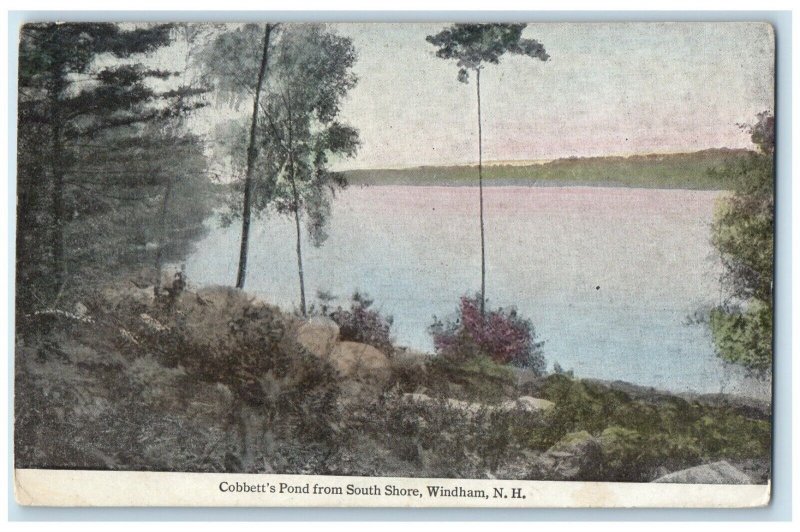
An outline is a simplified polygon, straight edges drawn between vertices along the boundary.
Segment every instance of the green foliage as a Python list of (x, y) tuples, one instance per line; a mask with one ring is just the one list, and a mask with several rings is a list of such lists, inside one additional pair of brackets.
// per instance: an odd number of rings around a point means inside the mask
[(301, 229), (301, 215), (305, 210), (307, 230), (313, 244), (319, 247), (327, 238), (326, 226), (331, 210), (330, 204), (335, 190), (347, 186), (340, 174), (329, 171), (330, 158), (346, 158), (355, 155), (359, 142), (357, 130), (337, 120), (342, 99), (355, 86), (357, 79), (351, 69), (357, 57), (351, 40), (327, 31), (321, 25), (303, 24), (286, 28), (276, 46), (274, 63), (264, 111), (265, 133), (262, 139), (262, 147), (277, 168), (274, 178), (275, 184), (273, 202), (278, 213), (291, 214), (294, 218), (296, 229), (296, 249), (300, 290), (300, 305), (303, 315), (307, 313), (305, 295)]
[(760, 151), (716, 170), (717, 174), (724, 175), (731, 181), (733, 193), (721, 200), (716, 213), (713, 229), (713, 242), (720, 254), (724, 269), (722, 281), (728, 292), (727, 300), (711, 312), (710, 324), (718, 354), (725, 361), (741, 365), (761, 376), (771, 368), (772, 360), (773, 300), (772, 291), (774, 259), (774, 178), (773, 174), (774, 120), (771, 114), (761, 113), (755, 125), (749, 128), (753, 142), (759, 146)]
[(669, 395), (656, 400), (633, 399), (626, 393), (589, 382), (570, 379), (563, 375), (549, 375), (540, 388), (541, 396), (557, 404), (548, 414), (548, 421), (543, 430), (542, 447), (550, 446), (569, 433), (584, 430), (600, 437), (610, 461), (607, 467), (610, 476), (625, 476), (624, 465), (626, 458), (632, 454), (639, 457), (628, 463), (640, 469), (630, 474), (644, 478), (660, 465), (673, 471), (677, 467), (688, 467), (704, 461), (725, 459), (732, 460), (765, 456), (769, 455), (771, 437), (768, 419), (751, 419), (725, 406), (708, 406)]
[[(720, 166), (734, 163), (739, 159), (749, 157), (745, 150), (712, 149), (693, 153), (594, 157), (575, 157), (559, 159), (539, 164), (483, 164), (483, 178), (486, 184), (493, 186), (529, 186), (533, 185), (552, 186), (580, 185), (585, 186), (626, 186), (648, 188), (668, 188), (726, 190), (732, 189), (734, 180), (729, 175), (709, 171)], [(352, 170), (343, 172), (349, 183), (356, 185), (414, 185), (465, 186), (474, 184), (474, 167), (464, 166), (432, 166), (397, 169)]]
[[(164, 260), (182, 255), (202, 232), (202, 222), (209, 209), (204, 187), (205, 161), (201, 140), (185, 131), (183, 117), (204, 104), (197, 98), (204, 90), (179, 84), (175, 73), (146, 67), (142, 57), (172, 43), (174, 26), (153, 24), (130, 29), (109, 23), (26, 24), (21, 30), (18, 117), (18, 229), (17, 266), (18, 306), (26, 312), (68, 301), (80, 287), (99, 283), (154, 263), (159, 252)], [(165, 188), (174, 187), (178, 200), (161, 216)]]
[(526, 56), (546, 61), (550, 58), (544, 48), (538, 41), (520, 37), (527, 24), (495, 24), (455, 24), (435, 35), (425, 38), (428, 42), (437, 47), (436, 56), (445, 59), (455, 59), (459, 68), (458, 80), (463, 83), (467, 83), (470, 70), (479, 70), (484, 63), (498, 64), (501, 56), (507, 53)]
[(457, 360), (445, 357), (434, 357), (429, 360), (422, 382), (416, 384), (435, 393), (468, 401), (477, 401), (493, 404), (513, 397), (513, 391), (515, 380), (514, 374), (509, 367), (497, 363), (486, 357), (479, 356), (465, 360)]
[(307, 215), (307, 228), (314, 244), (321, 244), (326, 237), (324, 228), (328, 218), (333, 191), (346, 185), (341, 176), (328, 170), (329, 159), (354, 156), (359, 144), (358, 132), (350, 126), (337, 121), (342, 100), (358, 81), (352, 70), (357, 56), (350, 40), (326, 31), (319, 25), (303, 24), (285, 27), (274, 53), (274, 59), (263, 118), (265, 122), (261, 148), (274, 160), (275, 186), (273, 200), (278, 212), (296, 215), (303, 210)]
[(220, 31), (214, 32), (192, 57), (192, 63), (199, 72), (204, 83), (215, 88), (216, 96), (237, 108), (245, 101), (252, 102), (252, 96), (256, 89), (264, 44), (264, 24), (243, 24), (236, 26), (226, 26)]
[[(632, 464), (642, 464), (643, 456), (648, 450), (644, 445), (643, 438), (637, 431), (616, 426), (610, 426), (602, 431), (600, 438), (601, 445), (604, 457), (604, 465), (606, 469), (615, 472), (623, 472), (631, 469)], [(613, 478), (613, 480), (618, 480), (618, 478)]]
[[(347, 184), (340, 174), (328, 170), (329, 159), (353, 156), (359, 144), (357, 130), (336, 120), (342, 100), (358, 81), (351, 71), (357, 56), (350, 40), (325, 31), (322, 26), (311, 24), (282, 24), (273, 28), (268, 55), (268, 72), (256, 125), (258, 155), (255, 161), (252, 206), (255, 213), (264, 212), (271, 207), (279, 212), (293, 214), (296, 208), (306, 211), (308, 231), (316, 244), (325, 241), (324, 226), (329, 212), (332, 191)], [(264, 25), (247, 24), (219, 33), (197, 55), (196, 60), (207, 82), (213, 84), (232, 104), (237, 105), (254, 91), (263, 47)], [(250, 123), (234, 120), (218, 124), (215, 136), (220, 154), (229, 159), (236, 173), (243, 175), (246, 168)], [(234, 184), (234, 199), (227, 221), (240, 215), (242, 182)]]
[(765, 375), (771, 368), (772, 357), (773, 307), (754, 299), (745, 309), (719, 307), (712, 310), (710, 316), (710, 324), (715, 344), (720, 355), (725, 361), (743, 366), (757, 374)]
[[(232, 212), (223, 215), (223, 222), (228, 223), (240, 215), (240, 196), (245, 198), (241, 211), (244, 235), (248, 233), (250, 212), (261, 214), (271, 209), (278, 213), (293, 216), (296, 224), (296, 243), (302, 312), (306, 314), (301, 231), (301, 217), (305, 214), (306, 228), (313, 244), (319, 247), (327, 238), (326, 227), (335, 190), (346, 187), (346, 179), (329, 169), (330, 161), (354, 156), (359, 144), (358, 130), (337, 120), (342, 100), (358, 81), (351, 71), (357, 57), (351, 40), (337, 35), (316, 24), (282, 24), (265, 26), (243, 25), (221, 33), (206, 46), (197, 57), (205, 76), (235, 106), (245, 97), (255, 94), (254, 111), (247, 124), (234, 122), (221, 125), (217, 131), (221, 152), (232, 161), (234, 169), (245, 178), (232, 187)], [(238, 282), (244, 282), (247, 247), (243, 244)]]
[(540, 413), (513, 410), (505, 411), (483, 408), (473, 412), (453, 409), (444, 398), (425, 403), (412, 401), (389, 393), (366, 410), (354, 430), (372, 436), (382, 448), (387, 448), (408, 466), (394, 473), (406, 476), (420, 476), (454, 478), (480, 478), (511, 463), (518, 463), (521, 471), (526, 457), (527, 435), (543, 423)]
[(167, 367), (182, 367), (191, 378), (204, 382), (222, 384), (231, 389), (235, 397), (251, 405), (278, 409), (282, 412), (298, 412), (309, 406), (309, 401), (323, 400), (324, 404), (316, 404), (320, 415), (330, 412), (336, 391), (332, 368), (327, 363), (322, 363), (296, 343), (288, 333), (288, 322), (278, 309), (249, 298), (240, 291), (228, 288), (213, 288), (194, 293), (186, 292), (172, 304), (152, 311), (152, 316), (161, 326), (154, 328), (141, 319), (134, 318), (130, 329), (158, 353), (159, 362)]
[(701, 463), (701, 451), (694, 438), (681, 435), (651, 434), (645, 435), (637, 431), (617, 426), (609, 426), (599, 436), (603, 457), (602, 469), (600, 474), (604, 480), (622, 482), (647, 482), (653, 480), (659, 470), (671, 470), (693, 466)]
[[(480, 315), (484, 315), (486, 300), (486, 253), (483, 206), (481, 93), (480, 84), (480, 75), (485, 63), (498, 64), (501, 56), (507, 53), (522, 55), (547, 61), (549, 57), (540, 42), (530, 39), (523, 39), (521, 35), (527, 24), (455, 24), (434, 35), (426, 37), (427, 42), (437, 47), (436, 56), (445, 59), (455, 59), (459, 68), (457, 78), (460, 83), (468, 83), (470, 69), (476, 76), (478, 151), (478, 183), (480, 190), (480, 206), (481, 286), (479, 296)], [(496, 352), (488, 355), (495, 356)]]

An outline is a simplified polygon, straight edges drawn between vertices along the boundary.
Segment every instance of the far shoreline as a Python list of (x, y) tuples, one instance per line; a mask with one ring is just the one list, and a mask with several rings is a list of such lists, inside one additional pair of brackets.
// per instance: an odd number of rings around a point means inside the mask
[[(484, 181), (483, 188), (545, 188), (578, 189), (616, 189), (649, 190), (681, 191), (692, 192), (730, 192), (732, 189), (696, 187), (691, 188), (683, 186), (664, 186), (654, 185), (650, 186), (640, 185), (633, 185), (617, 182), (602, 183), (598, 182), (536, 182), (532, 183), (520, 182), (488, 182)], [(354, 188), (387, 188), (392, 187), (415, 188), (479, 188), (479, 184), (463, 183), (348, 183), (347, 189)]]
[[(558, 159), (547, 162), (529, 162), (525, 161), (483, 164), (483, 185), (487, 187), (496, 186), (559, 187), (568, 186), (705, 190), (728, 190), (732, 187), (725, 170), (753, 153), (747, 150), (720, 148), (687, 153), (592, 157)], [(338, 172), (351, 186), (478, 186), (478, 166), (473, 164), (446, 166), (422, 166), (403, 168), (386, 168), (342, 170)]]

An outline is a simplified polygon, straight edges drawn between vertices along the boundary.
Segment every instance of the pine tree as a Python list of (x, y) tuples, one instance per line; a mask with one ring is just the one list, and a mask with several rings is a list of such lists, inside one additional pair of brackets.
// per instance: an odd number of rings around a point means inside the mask
[[(173, 25), (148, 25), (127, 29), (112, 23), (36, 23), (21, 28), (19, 80), (18, 152), (19, 232), (17, 263), (20, 304), (24, 307), (47, 307), (56, 304), (67, 286), (79, 287), (90, 270), (110, 277), (117, 273), (108, 269), (128, 246), (116, 247), (120, 239), (128, 244), (137, 226), (129, 222), (139, 209), (147, 210), (169, 169), (154, 169), (155, 151), (170, 151), (167, 140), (191, 139), (182, 134), (157, 133), (176, 119), (203, 104), (195, 97), (205, 91), (186, 87), (157, 90), (155, 84), (168, 82), (177, 73), (145, 67), (142, 57), (170, 44), (174, 29)], [(114, 229), (127, 231), (127, 235), (109, 233)], [(173, 165), (181, 165), (180, 159), (173, 158)], [(85, 256), (91, 247), (95, 256)]]
[(522, 38), (522, 33), (527, 24), (496, 24), (455, 24), (433, 36), (429, 36), (425, 39), (437, 48), (436, 56), (445, 59), (455, 59), (459, 68), (457, 78), (460, 83), (468, 83), (471, 71), (475, 75), (477, 104), (478, 159), (479, 209), (481, 248), (481, 274), (480, 307), (481, 315), (485, 314), (486, 290), (486, 258), (483, 193), (481, 94), (480, 84), (481, 72), (487, 64), (498, 64), (505, 53), (521, 55), (547, 62), (549, 57), (542, 44), (535, 40)]

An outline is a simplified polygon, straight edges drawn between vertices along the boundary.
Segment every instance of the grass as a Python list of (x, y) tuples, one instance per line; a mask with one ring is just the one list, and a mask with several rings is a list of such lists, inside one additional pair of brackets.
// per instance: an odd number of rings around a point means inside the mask
[[(542, 164), (514, 165), (485, 165), (483, 171), (484, 183), (490, 186), (557, 186), (572, 185), (595, 186), (625, 186), (647, 188), (674, 188), (708, 190), (726, 190), (731, 187), (726, 177), (708, 171), (747, 154), (746, 150), (723, 149), (706, 150), (690, 153), (637, 155), (626, 157), (613, 156), (559, 159)], [(477, 184), (477, 166), (425, 166), (412, 168), (355, 170), (343, 172), (349, 183), (356, 186), (410, 185), (467, 186)]]
[[(557, 374), (520, 379), (519, 371), (481, 357), (457, 361), (441, 357), (391, 355), (389, 380), (350, 394), (357, 383), (341, 378), (327, 361), (314, 357), (294, 340), (296, 318), (235, 290), (218, 288), (185, 293), (175, 301), (154, 303), (111, 294), (85, 300), (92, 323), (58, 315), (19, 324), (16, 351), (15, 462), (18, 467), (136, 470), (471, 478), (560, 479), (551, 450), (589, 439), (595, 451), (580, 479), (646, 482), (668, 472), (723, 459), (750, 471), (755, 481), (766, 482), (770, 465), (771, 425), (768, 411), (740, 409), (732, 396), (710, 403), (643, 391), (633, 394), (602, 384)], [(495, 406), (524, 395), (550, 400), (556, 405), (547, 411), (506, 410)], [(477, 405), (475, 412), (449, 407), (451, 398)], [(426, 394), (428, 401), (409, 401), (407, 393)]]

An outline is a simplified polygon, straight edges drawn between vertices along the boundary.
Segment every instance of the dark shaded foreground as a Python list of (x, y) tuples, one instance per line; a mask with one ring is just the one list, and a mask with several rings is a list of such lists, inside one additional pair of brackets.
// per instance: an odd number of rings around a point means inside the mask
[[(694, 466), (727, 462), (702, 472), (712, 479), (716, 471), (737, 472), (719, 481), (766, 483), (770, 472), (771, 424), (769, 406), (728, 396), (685, 398), (642, 388), (572, 378), (564, 374), (537, 375), (479, 359), (459, 362), (380, 344), (374, 346), (342, 337), (337, 323), (324, 316), (301, 319), (232, 289), (216, 288), (153, 299), (152, 289), (114, 288), (98, 293), (71, 312), (50, 312), (18, 317), (16, 350), (15, 467), (204, 472), (267, 472), (301, 474), (649, 482)], [(698, 481), (683, 474), (667, 478)]]

